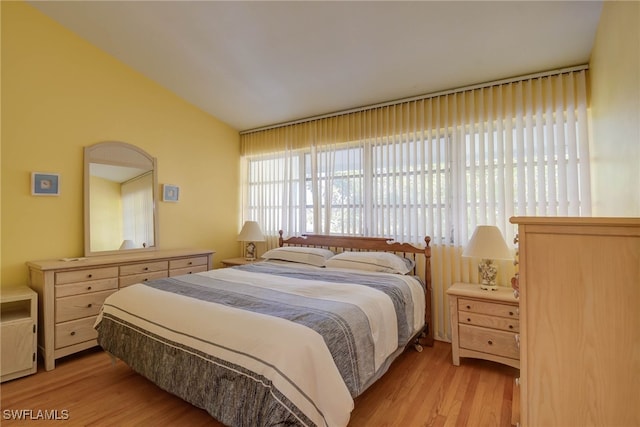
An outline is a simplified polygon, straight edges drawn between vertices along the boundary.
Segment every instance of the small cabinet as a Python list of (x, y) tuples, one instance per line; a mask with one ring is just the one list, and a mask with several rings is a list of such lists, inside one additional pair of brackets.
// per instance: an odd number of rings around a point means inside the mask
[(477, 284), (454, 283), (447, 292), (451, 311), (452, 345), (453, 365), (460, 365), (460, 357), (470, 357), (490, 360), (508, 365), (516, 368), (520, 367), (519, 346), (519, 305), (511, 288), (498, 288), (498, 290), (483, 290)]
[(0, 370), (2, 382), (35, 373), (37, 369), (37, 335), (36, 331), (37, 319), (37, 294), (27, 286), (2, 289), (0, 295), (0, 351), (1, 355)]

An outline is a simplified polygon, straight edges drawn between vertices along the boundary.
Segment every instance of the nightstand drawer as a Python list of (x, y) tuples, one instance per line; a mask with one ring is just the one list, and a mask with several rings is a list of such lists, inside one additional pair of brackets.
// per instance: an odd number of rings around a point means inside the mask
[(473, 350), (514, 359), (519, 359), (519, 348), (515, 339), (516, 334), (507, 332), (482, 328), (469, 325), (459, 325), (459, 344), (461, 348)]
[(71, 283), (108, 278), (118, 278), (118, 267), (108, 267), (106, 268), (95, 268), (61, 272), (56, 273), (55, 278), (55, 284), (57, 285)]
[(156, 262), (152, 262), (136, 264), (126, 265), (120, 267), (120, 276), (139, 274), (143, 274), (157, 271), (168, 270), (168, 261), (158, 261)]
[(459, 323), (462, 324), (466, 324), (504, 330), (514, 332), (519, 332), (519, 320), (507, 318), (487, 315), (470, 312), (461, 311), (458, 313)]
[(98, 334), (94, 327), (96, 316), (72, 321), (56, 324), (55, 329), (55, 348), (57, 349), (97, 338)]
[(57, 298), (56, 303), (56, 307), (55, 322), (61, 322), (96, 315), (99, 311), (107, 296), (109, 296), (117, 290), (109, 290), (105, 291), (85, 294), (81, 295)]
[[(172, 269), (177, 269), (188, 268), (196, 266), (205, 266), (205, 269), (208, 263), (208, 257), (192, 257), (194, 258), (189, 258), (173, 260), (170, 260), (169, 265), (169, 269), (174, 270)], [(207, 270), (200, 270), (205, 271)]]
[(458, 311), (467, 311), (495, 316), (519, 319), (519, 311), (517, 306), (505, 304), (460, 298), (458, 301)]

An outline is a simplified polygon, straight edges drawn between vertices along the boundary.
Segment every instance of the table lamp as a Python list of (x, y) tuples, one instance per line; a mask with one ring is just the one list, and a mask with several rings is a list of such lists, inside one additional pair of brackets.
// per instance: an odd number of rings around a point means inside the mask
[(246, 260), (252, 261), (256, 259), (256, 247), (254, 242), (259, 241), (264, 241), (265, 239), (259, 225), (256, 221), (245, 221), (245, 222), (239, 235), (238, 236), (238, 241), (242, 241), (247, 242), (246, 247), (246, 251), (245, 256)]
[(462, 257), (477, 258), (483, 259), (478, 266), (481, 281), (480, 288), (487, 290), (497, 290), (496, 280), (497, 272), (497, 265), (492, 262), (495, 260), (507, 260), (512, 258), (511, 253), (500, 231), (496, 226), (482, 225), (477, 226), (469, 242), (463, 251)]

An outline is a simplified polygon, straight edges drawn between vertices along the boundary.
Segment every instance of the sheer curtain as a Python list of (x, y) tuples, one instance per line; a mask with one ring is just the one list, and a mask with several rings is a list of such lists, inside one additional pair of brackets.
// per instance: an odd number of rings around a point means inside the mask
[[(445, 290), (455, 281), (477, 282), (477, 268), (459, 255), (478, 224), (498, 225), (509, 244), (516, 233), (508, 218), (515, 215), (546, 216), (589, 216), (591, 212), (588, 154), (586, 68), (578, 70), (536, 77), (416, 99), (249, 133), (241, 135), (243, 166), (243, 219), (257, 220), (274, 245), (278, 230), (282, 228), (289, 235), (309, 232), (392, 237), (399, 241), (421, 244), (426, 234), (432, 237), (435, 328), (436, 338), (448, 340), (450, 336)], [(514, 267), (505, 262), (499, 279), (506, 285)]]

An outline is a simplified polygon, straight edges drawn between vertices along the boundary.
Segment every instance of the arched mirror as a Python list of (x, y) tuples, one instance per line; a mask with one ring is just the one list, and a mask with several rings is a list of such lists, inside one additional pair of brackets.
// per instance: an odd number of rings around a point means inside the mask
[(158, 249), (158, 223), (156, 209), (158, 199), (156, 159), (140, 148), (124, 142), (102, 142), (84, 148), (84, 209), (85, 231), (85, 256), (99, 255), (124, 251), (141, 251)]

